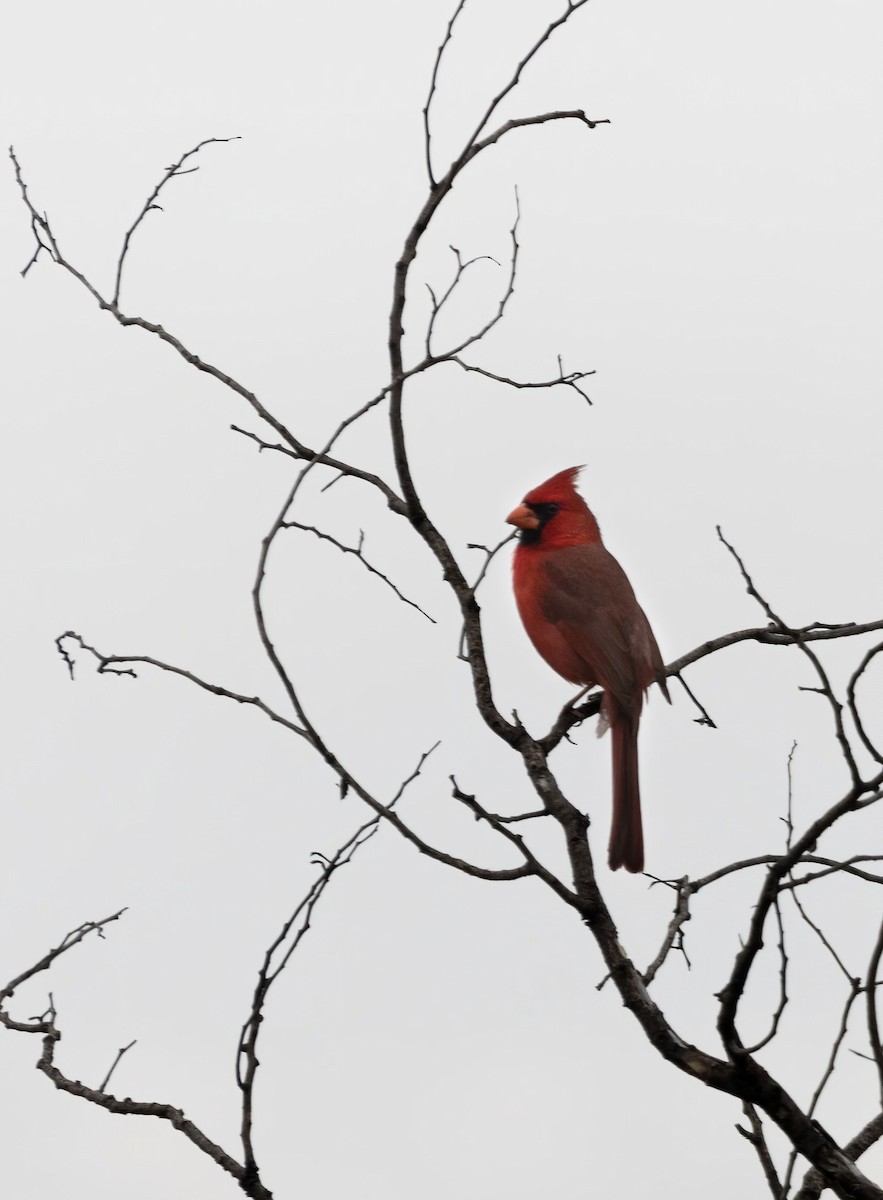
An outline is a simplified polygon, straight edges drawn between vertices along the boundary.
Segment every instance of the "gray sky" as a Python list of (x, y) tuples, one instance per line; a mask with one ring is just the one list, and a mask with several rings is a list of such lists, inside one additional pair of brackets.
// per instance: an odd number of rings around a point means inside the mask
[[(416, 263), (414, 279), (445, 287), (453, 246), (505, 260), (519, 185), (521, 257), (514, 300), (472, 361), (505, 374), (546, 379), (558, 369), (593, 369), (590, 408), (569, 392), (512, 392), (443, 367), (411, 388), (406, 427), (423, 499), (467, 566), (481, 564), (466, 542), (496, 543), (513, 503), (554, 470), (585, 461), (582, 490), (633, 583), (668, 661), (714, 635), (763, 622), (714, 531), (719, 522), (778, 611), (795, 624), (880, 618), (881, 278), (881, 13), (878, 3), (670, 4), (588, 4), (529, 71), (503, 116), (580, 106), (610, 126), (524, 130), (484, 157), (451, 196)], [(255, 636), (249, 600), (259, 544), (287, 490), (290, 465), (228, 430), (231, 422), (259, 430), (243, 403), (138, 329), (122, 330), (46, 258), (21, 280), (33, 244), (9, 169), (0, 206), (0, 294), (6, 334), (0, 444), (5, 576), (0, 975), (5, 983), (81, 922), (130, 906), (103, 942), (86, 943), (12, 1001), (19, 1018), (41, 1010), (53, 989), (64, 1034), (58, 1062), (72, 1076), (97, 1085), (121, 1045), (139, 1039), (114, 1076), (117, 1094), (174, 1103), (237, 1155), (233, 1052), (263, 950), (313, 877), (309, 852), (333, 850), (364, 816), (299, 742), (250, 712), (148, 670), (138, 680), (98, 678), (84, 659), (72, 686), (52, 642), (70, 627), (107, 652), (157, 655), (234, 689), (284, 703)], [(383, 386), (392, 268), (426, 190), (420, 110), (452, 2), (312, 5), (157, 3), (146, 9), (87, 1), (18, 8), (11, 21), (0, 91), (3, 132), (70, 260), (108, 289), (123, 235), (166, 165), (204, 137), (242, 137), (204, 150), (197, 173), (173, 182), (136, 237), (124, 280), (122, 306), (165, 327), (249, 388), (310, 443)], [(533, 884), (482, 884), (427, 862), (385, 830), (335, 882), (266, 1014), (256, 1140), (266, 1184), (279, 1196), (474, 1198), (708, 1196), (762, 1195), (764, 1185), (750, 1147), (733, 1130), (741, 1109), (662, 1064), (602, 978), (600, 955), (580, 923)], [(496, 810), (531, 807), (518, 767), (473, 714), (454, 610), (433, 562), (370, 492), (314, 473), (300, 513), (350, 542), (364, 528), (368, 552), (439, 624), (399, 604), (352, 562), (292, 532), (273, 560), (268, 607), (275, 641), (343, 761), (387, 797), (440, 737), (442, 741), (405, 803), (410, 820), (448, 850), (502, 866), (510, 860), (450, 799), (449, 774)], [(790, 745), (796, 741), (794, 806), (802, 823), (834, 802), (847, 783), (825, 710), (797, 653), (753, 646), (731, 649), (694, 668), (688, 679), (720, 727), (705, 731), (677, 687), (671, 710), (652, 696), (641, 737), (648, 870), (672, 878), (780, 847)], [(160, 1122), (119, 1119), (56, 1092), (36, 1070), (36, 1038), (2, 1038), (3, 1182), (16, 1200), (235, 1196), (236, 1184)], [(436, 163), (447, 162), (558, 3), (468, 0), (435, 99)], [(700, 904), (688, 933), (693, 971), (673, 959), (658, 980), (658, 1000), (683, 1037), (717, 1053), (714, 998), (750, 918), (751, 880)], [(811, 1095), (835, 1031), (844, 990), (819, 950), (795, 929), (795, 997), (769, 1064), (802, 1103)], [(483, 589), (488, 648), (498, 705), (541, 731), (572, 690), (537, 658), (518, 624), (502, 559)], [(587, 727), (555, 756), (563, 785), (593, 816), (593, 846), (602, 860), (609, 822), (609, 747)], [(668, 922), (668, 895), (598, 867), (629, 953), (649, 962)], [(879, 913), (854, 910), (854, 893), (836, 884), (816, 899), (855, 975), (863, 972)], [(874, 1111), (873, 1069), (849, 1054), (820, 1121), (846, 1138)], [(506, 269), (482, 263), (440, 334), (456, 339), (494, 311)], [(342, 447), (371, 468), (391, 474), (383, 417), (378, 411)], [(880, 814), (857, 817), (837, 848), (879, 846)], [(759, 1036), (776, 997), (772, 968), (751, 995)], [(427, 299), (415, 286), (405, 323), (417, 355)], [(860, 652), (846, 643), (827, 654), (839, 686)], [(865, 690), (880, 729), (880, 669)], [(538, 830), (537, 846), (561, 867), (556, 841)]]

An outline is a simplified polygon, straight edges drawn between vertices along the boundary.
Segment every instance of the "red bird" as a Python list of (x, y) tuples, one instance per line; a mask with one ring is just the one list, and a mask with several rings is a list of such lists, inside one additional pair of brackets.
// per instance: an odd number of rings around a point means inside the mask
[(506, 520), (521, 531), (513, 562), (514, 592), (521, 619), (534, 646), (552, 668), (571, 683), (604, 689), (600, 733), (612, 729), (613, 807), (608, 864), (613, 871), (622, 866), (635, 874), (643, 870), (644, 858), (638, 772), (637, 735), (644, 694), (655, 681), (669, 700), (662, 657), (647, 619), (621, 566), (603, 545), (598, 524), (574, 485), (581, 467), (565, 469), (528, 493)]

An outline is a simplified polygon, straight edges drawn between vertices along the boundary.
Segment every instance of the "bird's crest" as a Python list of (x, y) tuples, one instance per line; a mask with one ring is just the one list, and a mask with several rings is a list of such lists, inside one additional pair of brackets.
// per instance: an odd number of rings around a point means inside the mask
[(555, 502), (561, 503), (577, 495), (576, 482), (580, 472), (584, 469), (584, 465), (579, 465), (562, 470), (529, 492), (524, 498), (525, 504), (535, 504)]

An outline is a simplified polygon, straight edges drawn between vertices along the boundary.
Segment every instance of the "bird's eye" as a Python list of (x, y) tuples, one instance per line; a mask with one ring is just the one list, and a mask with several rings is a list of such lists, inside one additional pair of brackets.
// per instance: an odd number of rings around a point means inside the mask
[(561, 506), (555, 502), (549, 502), (536, 505), (535, 510), (541, 521), (545, 523), (559, 512)]

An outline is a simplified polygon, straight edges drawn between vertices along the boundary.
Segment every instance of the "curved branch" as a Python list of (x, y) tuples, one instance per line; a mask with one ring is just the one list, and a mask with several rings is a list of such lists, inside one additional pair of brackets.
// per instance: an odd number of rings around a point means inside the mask
[(150, 211), (162, 211), (160, 205), (156, 202), (162, 190), (170, 180), (178, 176), (192, 173), (199, 168), (195, 167), (183, 170), (183, 164), (189, 159), (199, 153), (202, 148), (210, 144), (223, 143), (239, 140), (238, 136), (230, 138), (206, 138), (181, 156), (176, 163), (169, 167), (161, 180), (154, 188), (131, 227), (126, 231), (117, 265), (115, 284), (112, 304), (116, 305), (119, 300), (123, 268), (132, 237), (140, 224)]
[(778, 930), (778, 947), (780, 963), (779, 976), (779, 998), (777, 1006), (774, 1012), (768, 1032), (759, 1040), (744, 1050), (746, 1054), (753, 1055), (772, 1041), (777, 1035), (780, 1022), (789, 999), (787, 984), (789, 960), (785, 942), (784, 926), (778, 896), (773, 904)]
[(452, 37), (454, 24), (465, 6), (466, 0), (459, 0), (457, 7), (448, 23), (443, 40), (437, 50), (432, 72), (429, 91), (426, 103), (423, 110), (424, 128), (424, 146), (426, 167), (430, 188), (436, 186), (432, 168), (430, 116), (430, 109), (437, 86), (437, 80), (443, 56), (448, 44)]
[(292, 520), (283, 521), (283, 528), (299, 530), (312, 533), (321, 540), (328, 541), (343, 553), (355, 556), (362, 564), (369, 573), (382, 580), (395, 594), (402, 602), (418, 611), (432, 623), (437, 624), (436, 620), (432, 617), (419, 605), (405, 596), (391, 579), (375, 567), (367, 560), (362, 551), (364, 539), (364, 533), (360, 531), (359, 545), (354, 547), (345, 544), (314, 526), (308, 525)]
[(761, 1119), (758, 1114), (755, 1106), (746, 1100), (743, 1104), (743, 1111), (748, 1119), (751, 1128), (747, 1130), (743, 1127), (737, 1124), (736, 1129), (754, 1148), (758, 1157), (766, 1181), (774, 1200), (782, 1200), (783, 1196), (787, 1195), (779, 1178), (767, 1143)]
[[(259, 1063), (257, 1045), (269, 992), (274, 982), (285, 969), (310, 927), (314, 910), (332, 877), (340, 867), (347, 865), (362, 846), (376, 834), (380, 817), (375, 817), (362, 825), (330, 857), (314, 853), (313, 860), (323, 870), (295, 909), (265, 953), (254, 992), (250, 1011), (240, 1033), (235, 1066), (237, 1084), (242, 1094), (242, 1111), (240, 1133), (244, 1154), (246, 1172), (253, 1178), (259, 1176), (253, 1142), (254, 1092)], [(425, 754), (411, 778), (416, 777), (425, 759)]]
[(310, 740), (307, 731), (276, 712), (258, 697), (249, 697), (208, 682), (189, 671), (150, 656), (140, 655), (105, 655), (87, 642), (76, 631), (68, 630), (55, 639), (56, 645), (69, 670), (72, 680), (74, 676), (74, 662), (63, 643), (68, 640), (74, 641), (84, 650), (91, 654), (98, 662), (97, 670), (99, 674), (127, 675), (136, 678), (135, 670), (130, 669), (129, 664), (143, 664), (182, 678), (208, 693), (232, 700), (240, 704), (255, 707), (272, 721), (281, 725), (299, 736)]
[(879, 643), (868, 651), (851, 677), (847, 686), (847, 697), (850, 713), (860, 738), (867, 750), (877, 762), (883, 765), (883, 754), (871, 741), (865, 730), (858, 711), (855, 698), (855, 691), (859, 681), (866, 670), (875, 657), (883, 651), (883, 643)]
[[(467, 658), (470, 664), (477, 707), (488, 726), (503, 740), (513, 746), (520, 737), (519, 729), (505, 720), (494, 704), (484, 649), (478, 606), (473, 593), (444, 537), (427, 516), (414, 484), (405, 441), (403, 418), (404, 383), (408, 377), (403, 360), (404, 314), (408, 276), (420, 242), (441, 202), (449, 193), (462, 170), (481, 153), (514, 129), (561, 120), (578, 120), (591, 129), (604, 122), (590, 120), (582, 110), (566, 110), (510, 120), (479, 142), (472, 138), (463, 153), (430, 192), (407, 237), (394, 274), (393, 298), (389, 321), (388, 346), (391, 370), (390, 427), (395, 465), (409, 521), (439, 562), (446, 582), (452, 587), (459, 603), (466, 631)], [(535, 50), (522, 63), (516, 75), (533, 54)], [(535, 49), (547, 39), (548, 32)], [(489, 116), (497, 102), (487, 111)], [(487, 115), (478, 128), (486, 123)]]
[(881, 1108), (883, 1108), (883, 1049), (881, 1041), (877, 1013), (877, 992), (879, 984), (878, 974), (883, 947), (883, 922), (880, 928), (870, 960), (865, 981), (866, 1012), (869, 1040), (874, 1061), (876, 1066), (881, 1100)]

